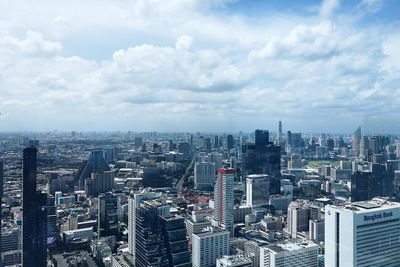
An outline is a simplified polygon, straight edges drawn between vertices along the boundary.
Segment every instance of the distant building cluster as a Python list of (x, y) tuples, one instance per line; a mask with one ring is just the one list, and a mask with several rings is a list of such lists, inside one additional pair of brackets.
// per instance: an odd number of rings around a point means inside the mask
[(258, 129), (251, 133), (160, 133), (156, 132), (100, 133), (57, 133), (2, 135), (0, 141), (0, 182), (1, 207), (0, 266), (40, 266), (177, 267), (305, 267), (400, 266), (400, 138), (396, 136), (364, 135), (360, 126), (351, 135), (323, 134), (306, 134), (289, 131), (284, 132), (280, 121), (276, 132)]

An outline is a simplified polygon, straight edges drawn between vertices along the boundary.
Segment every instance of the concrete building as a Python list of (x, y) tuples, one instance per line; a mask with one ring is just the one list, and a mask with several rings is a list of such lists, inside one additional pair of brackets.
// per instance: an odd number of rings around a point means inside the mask
[(230, 231), (233, 235), (234, 216), (233, 218), (234, 195), (234, 169), (218, 169), (218, 174), (217, 181), (214, 188), (214, 221), (216, 225), (224, 229)]
[(215, 163), (213, 162), (197, 162), (195, 163), (194, 174), (194, 183), (195, 189), (199, 189), (210, 188), (214, 185), (216, 178), (216, 172)]
[(309, 239), (313, 241), (318, 243), (320, 242), (324, 242), (325, 232), (325, 221), (323, 220), (310, 220), (309, 223)]
[(151, 192), (143, 192), (139, 194), (134, 194), (132, 197), (128, 199), (128, 244), (129, 252), (133, 257), (133, 261), (135, 261), (136, 241), (136, 209), (140, 207), (140, 202), (143, 200), (153, 199), (156, 198), (156, 194)]
[(192, 239), (192, 261), (193, 267), (212, 267), (216, 266), (216, 259), (220, 258), (225, 255), (229, 255), (229, 240), (230, 232), (219, 229), (220, 228), (209, 227), (208, 231), (197, 234), (193, 234)]
[(316, 243), (301, 241), (302, 242), (287, 241), (289, 242), (280, 243), (272, 245), (264, 246), (260, 248), (260, 267), (318, 267), (318, 257), (319, 247)]
[(399, 266), (400, 258), (400, 203), (390, 202), (383, 198), (375, 198), (369, 201), (355, 202), (350, 204), (336, 205), (329, 205), (325, 207), (325, 266), (351, 267), (356, 266)]
[(216, 267), (252, 267), (252, 261), (244, 256), (242, 255), (234, 255), (230, 256), (224, 256), (216, 260)]
[(269, 197), (271, 194), (271, 185), (274, 183), (271, 181), (272, 177), (264, 174), (253, 174), (247, 176), (246, 181), (246, 205), (251, 206), (258, 206), (267, 204), (269, 201)]

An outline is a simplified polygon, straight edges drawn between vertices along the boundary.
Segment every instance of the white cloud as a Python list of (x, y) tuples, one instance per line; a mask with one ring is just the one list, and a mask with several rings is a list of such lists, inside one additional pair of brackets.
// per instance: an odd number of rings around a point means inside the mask
[(329, 19), (333, 14), (340, 6), (340, 0), (323, 0), (322, 4), (320, 8), (320, 15), (322, 18)]
[[(216, 130), (249, 129), (273, 123), (280, 118), (295, 126), (317, 131), (321, 127), (332, 130), (333, 125), (344, 123), (349, 127), (358, 124), (363, 117), (374, 112), (396, 112), (400, 101), (399, 76), (398, 34), (390, 32), (387, 39), (381, 33), (388, 30), (383, 26), (361, 27), (351, 20), (345, 21), (337, 20), (333, 14), (338, 11), (340, 1), (326, 1), (322, 4), (319, 17), (308, 18), (274, 13), (270, 17), (250, 18), (238, 15), (214, 13), (213, 8), (225, 5), (230, 1), (139, 0), (130, 2), (120, 1), (113, 3), (105, 1), (95, 5), (90, 1), (83, 3), (71, 1), (62, 8), (50, 2), (46, 2), (48, 10), (36, 19), (27, 15), (26, 22), (22, 20), (21, 6), (13, 10), (0, 4), (0, 15), (6, 19), (0, 25), (0, 110), (6, 114), (3, 122), (7, 129), (47, 129), (51, 127), (66, 129), (110, 129), (117, 128), (137, 130)], [(84, 49), (107, 55), (95, 60), (85, 59)], [(112, 44), (112, 49), (102, 50)], [(77, 51), (82, 54), (70, 55)]]

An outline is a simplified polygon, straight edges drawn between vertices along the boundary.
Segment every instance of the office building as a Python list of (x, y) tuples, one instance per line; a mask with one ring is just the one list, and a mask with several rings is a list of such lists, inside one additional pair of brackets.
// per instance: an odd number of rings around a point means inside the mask
[(47, 231), (48, 243), (51, 244), (55, 242), (56, 241), (57, 229), (57, 220), (55, 202), (55, 198), (52, 196), (48, 196), (47, 201)]
[(86, 179), (85, 182), (85, 191), (87, 196), (90, 196), (95, 197), (99, 195), (97, 194), (108, 192), (112, 190), (114, 186), (114, 173), (111, 171), (97, 171), (91, 173), (91, 177)]
[(293, 266), (298, 267), (318, 267), (318, 262), (319, 246), (313, 242), (305, 241), (286, 241), (288, 242), (279, 243), (272, 245), (264, 246), (260, 248), (260, 267), (289, 267)]
[(372, 163), (370, 171), (357, 171), (351, 175), (351, 202), (369, 200), (375, 197), (382, 196), (392, 196), (394, 189), (394, 166), (391, 165), (391, 163), (384, 164)]
[(164, 243), (166, 250), (167, 257), (169, 264), (166, 266), (172, 267), (176, 266), (183, 267), (191, 267), (191, 256), (189, 251), (188, 242), (186, 235), (185, 221), (183, 217), (177, 216), (167, 215), (165, 216), (161, 216), (161, 222), (162, 230), (164, 238)]
[(134, 260), (135, 258), (136, 246), (136, 214), (137, 208), (141, 207), (140, 206), (140, 202), (143, 200), (147, 200), (156, 198), (156, 193), (144, 192), (139, 194), (135, 194), (128, 199), (128, 248), (129, 252), (133, 257)]
[(229, 256), (227, 255), (217, 259), (216, 263), (216, 267), (252, 267), (252, 261), (244, 256), (239, 254), (240, 255), (233, 255)]
[(248, 175), (246, 179), (246, 205), (251, 206), (258, 206), (268, 204), (271, 193), (274, 190), (276, 181), (275, 177), (272, 177), (268, 175), (262, 174), (255, 174), (251, 175)]
[(136, 149), (137, 148), (139, 148), (143, 146), (143, 138), (141, 137), (135, 137), (134, 141)]
[(317, 243), (324, 242), (325, 232), (325, 221), (320, 219), (316, 219), (314, 220), (310, 220), (309, 223), (309, 239)]
[(233, 135), (227, 135), (227, 146), (229, 152), (232, 148), (233, 148), (235, 143)]
[(282, 125), (282, 123), (283, 122), (279, 121), (278, 126), (278, 130), (277, 145), (281, 147), (282, 147), (283, 143)]
[(47, 194), (43, 193), (37, 191), (36, 183), (37, 167), (37, 149), (34, 147), (28, 147), (23, 150), (23, 227), (23, 256), (22, 263), (24, 267), (43, 267), (47, 266)]
[(99, 195), (98, 200), (98, 229), (99, 237), (110, 236), (118, 236), (118, 226), (117, 203), (117, 197), (109, 192), (104, 194)]
[(325, 208), (325, 266), (351, 267), (368, 266), (399, 266), (400, 260), (400, 203), (390, 202), (383, 198), (375, 198), (371, 200), (340, 205), (327, 205)]
[(222, 230), (218, 228), (210, 227), (207, 231), (197, 234), (193, 234), (192, 239), (192, 261), (193, 267), (212, 267), (216, 266), (216, 260), (221, 257), (225, 255), (229, 255), (229, 240), (230, 232)]
[[(4, 184), (4, 177), (3, 162), (0, 161), (0, 227), (1, 229), (2, 215), (2, 210), (3, 194), (4, 188), (3, 190)], [(2, 232), (0, 228), (0, 231), (0, 266), (2, 266), (2, 258), (1, 256), (3, 251), (2, 246)]]
[[(269, 141), (269, 132), (264, 130), (255, 130), (255, 143), (247, 143), (242, 146), (242, 176), (246, 177), (251, 174), (267, 174), (273, 177), (276, 177), (279, 181), (281, 174), (280, 172), (281, 168), (280, 166), (281, 162), (281, 154), (280, 147), (273, 145), (273, 143)], [(274, 194), (279, 193), (279, 182), (274, 189)]]
[(195, 189), (199, 189), (199, 190), (203, 189), (212, 188), (215, 182), (216, 178), (216, 172), (215, 163), (213, 162), (197, 162), (195, 163), (194, 174), (194, 183)]
[(320, 207), (315, 206), (311, 205), (308, 201), (302, 200), (297, 200), (290, 203), (288, 208), (287, 227), (288, 232), (292, 238), (297, 238), (299, 233), (309, 231), (309, 220), (318, 220), (321, 218), (321, 214)]
[(82, 164), (74, 178), (75, 185), (81, 190), (85, 190), (85, 181), (86, 179), (91, 177), (92, 172), (99, 172), (110, 171), (110, 168), (103, 155), (103, 151), (99, 150), (94, 150), (91, 154), (88, 160), (85, 160)]
[(224, 229), (229, 231), (233, 234), (233, 229), (234, 219), (233, 215), (234, 197), (234, 169), (218, 169), (217, 180), (214, 189), (214, 218), (215, 224)]
[(206, 215), (200, 214), (195, 214), (197, 213), (193, 210), (191, 216), (186, 218), (186, 224), (187, 236), (189, 240), (189, 246), (191, 249), (192, 234), (197, 234), (202, 232), (210, 226), (211, 226), (211, 222), (207, 219), (206, 220)]
[(167, 254), (166, 237), (164, 233), (162, 216), (168, 216), (169, 214), (170, 207), (156, 200), (142, 200), (139, 207), (136, 210), (136, 215), (135, 213), (136, 220), (135, 253), (135, 266), (139, 267), (156, 266), (169, 266), (169, 259)]

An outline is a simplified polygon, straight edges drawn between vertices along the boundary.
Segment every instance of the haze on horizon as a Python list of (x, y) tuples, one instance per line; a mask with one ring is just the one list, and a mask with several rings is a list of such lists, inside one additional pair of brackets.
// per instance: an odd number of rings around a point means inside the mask
[(229, 0), (176, 0), (58, 1), (45, 0), (33, 2), (17, 0), (0, 1), (0, 123), (0, 131), (44, 131), (56, 129), (63, 131), (112, 131), (116, 130), (153, 131), (210, 131), (214, 132), (251, 131), (257, 128), (276, 130), (278, 121), (282, 119), (285, 131), (350, 133), (367, 118), (375, 121), (387, 120), (394, 131), (398, 131), (400, 96), (400, 3), (395, 0), (310, 0), (295, 1)]

